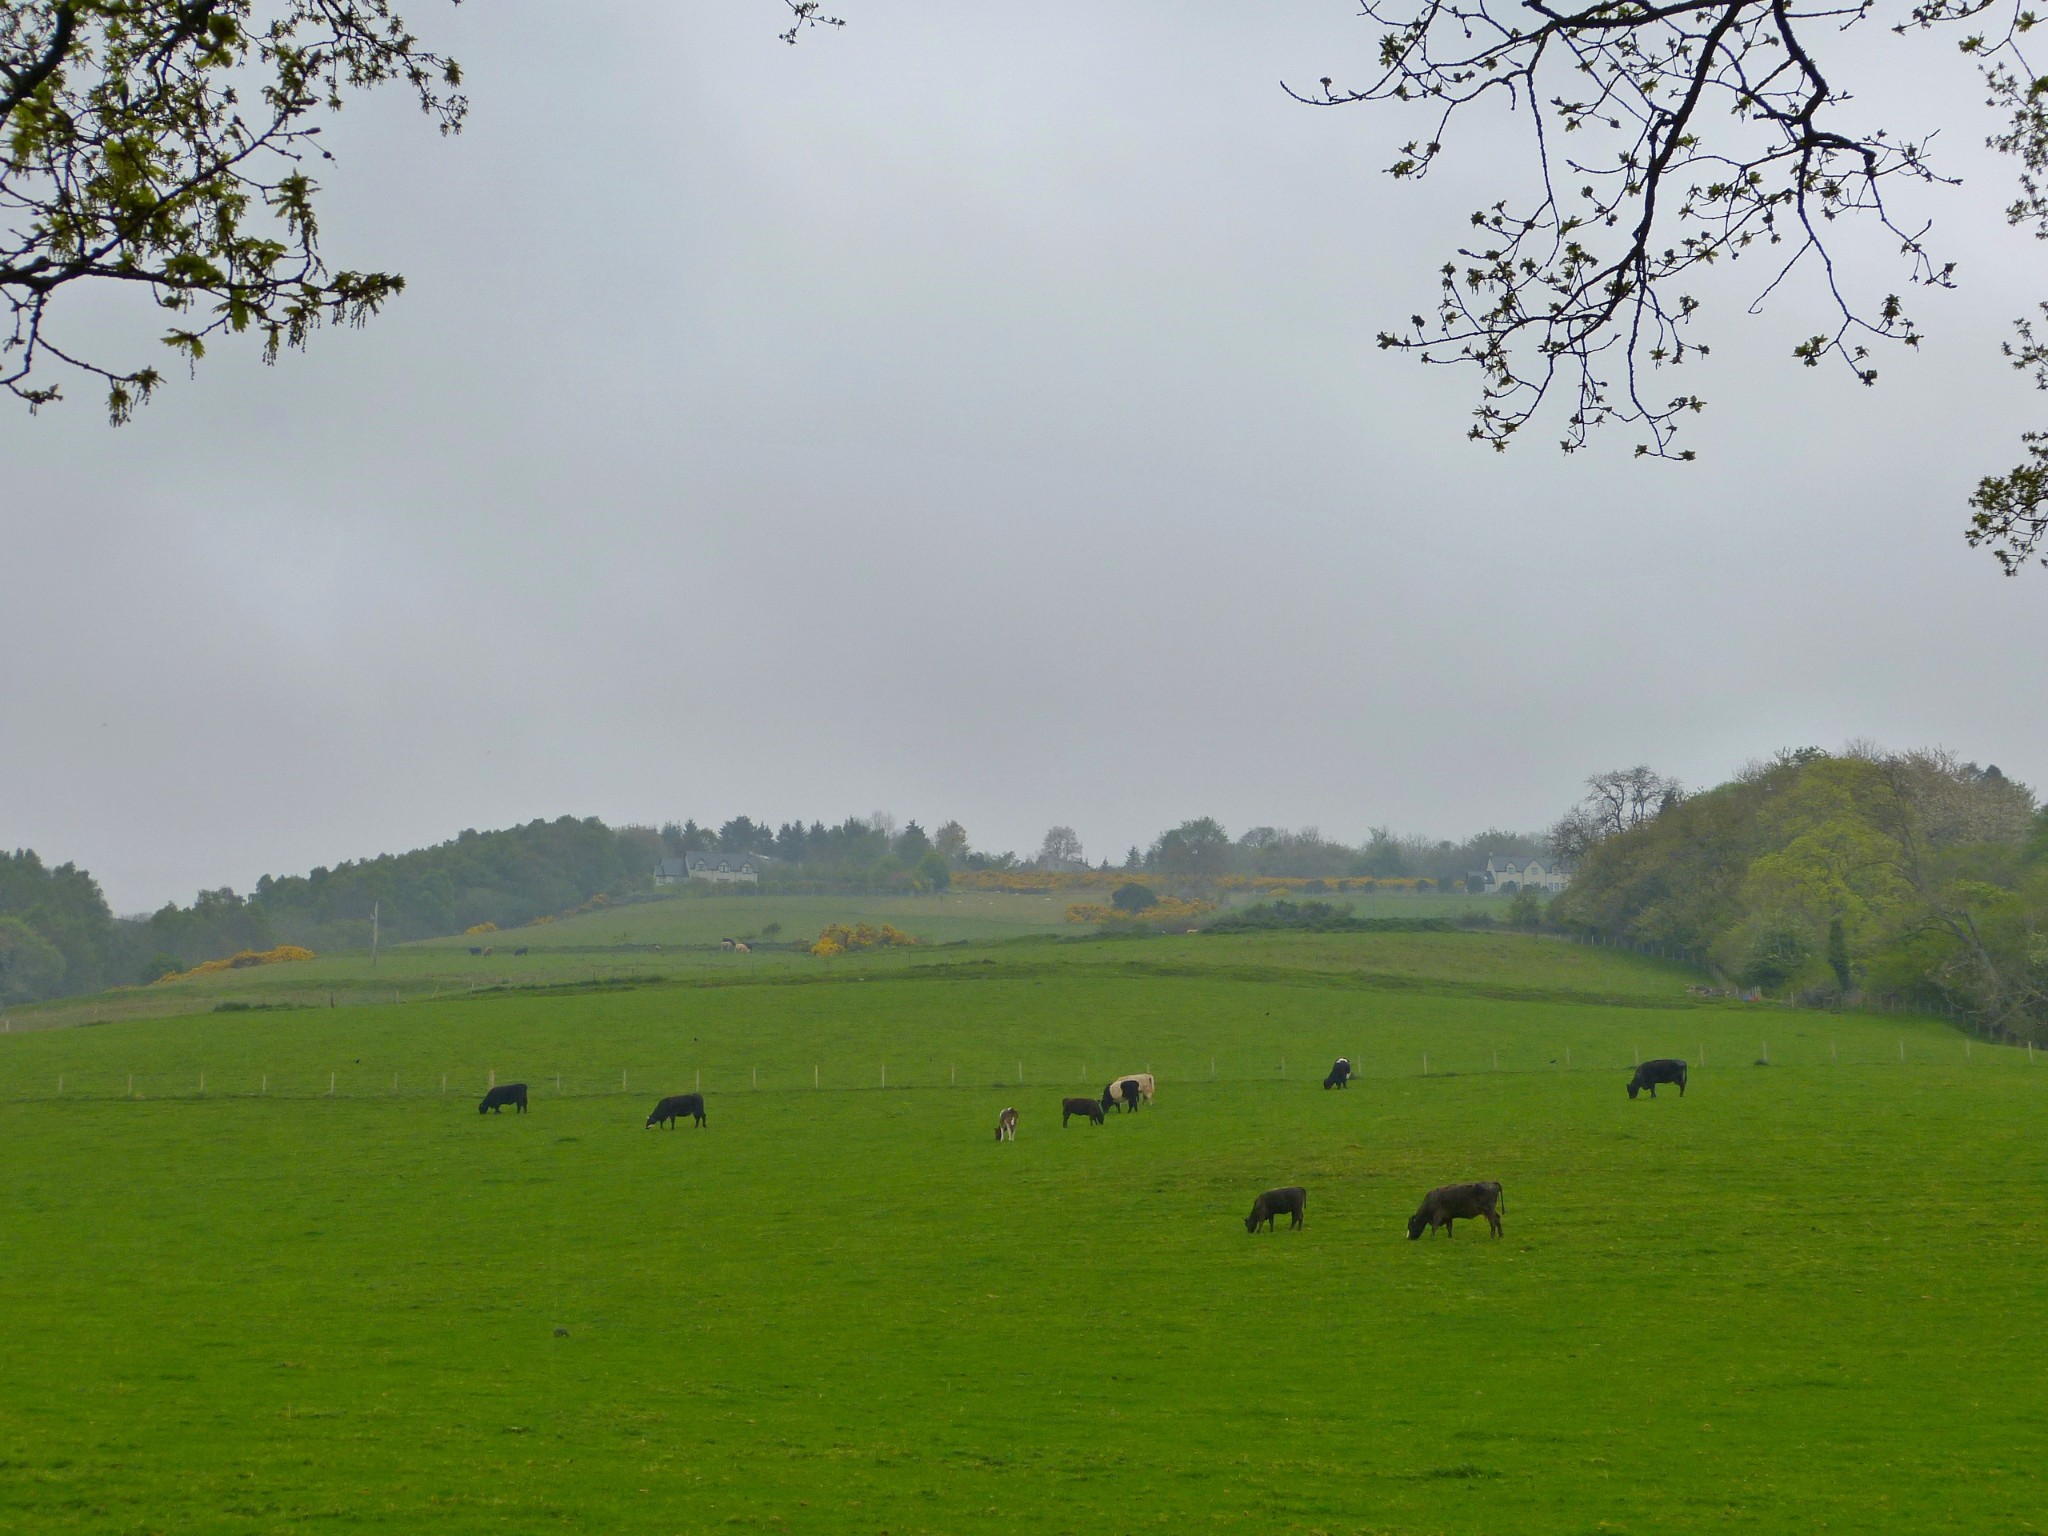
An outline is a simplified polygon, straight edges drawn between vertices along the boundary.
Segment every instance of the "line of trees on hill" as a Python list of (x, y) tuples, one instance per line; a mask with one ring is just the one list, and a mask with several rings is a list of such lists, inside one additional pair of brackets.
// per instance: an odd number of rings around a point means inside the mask
[(1131, 847), (1120, 862), (1089, 863), (1081, 839), (1071, 826), (1054, 825), (1034, 856), (976, 850), (959, 821), (948, 821), (929, 834), (915, 820), (904, 824), (881, 812), (829, 826), (821, 822), (772, 824), (738, 816), (713, 829), (692, 821), (660, 828), (662, 845), (672, 857), (699, 851), (763, 855), (774, 861), (766, 870), (767, 882), (875, 890), (944, 889), (951, 872), (1118, 869), (1195, 882), (1232, 875), (1320, 878), (1366, 877), (1426, 879), (1463, 890), (1467, 877), (1491, 855), (1530, 857), (1548, 851), (1548, 835), (1492, 829), (1459, 842), (1395, 834), (1385, 827), (1374, 828), (1360, 845), (1325, 838), (1314, 826), (1295, 830), (1258, 825), (1233, 838), (1215, 818), (1190, 819), (1164, 832), (1147, 848)]
[(1615, 797), (1597, 781), (1587, 803), (1558, 826), (1559, 845), (1576, 844), (1577, 871), (1571, 886), (1551, 902), (1545, 918), (1555, 925), (1701, 952), (1733, 982), (1819, 1005), (1878, 995), (1953, 1009), (1990, 1035), (2048, 1040), (2048, 816), (2025, 785), (1940, 751), (1892, 753), (1858, 745), (1836, 755), (1811, 748), (1781, 753), (1716, 788), (1687, 796), (1666, 780), (1641, 801), (1623, 798), (1620, 819), (1599, 819)]
[(611, 828), (595, 818), (564, 817), (497, 831), (467, 831), (438, 846), (320, 868), (305, 876), (263, 877), (246, 897), (229, 888), (200, 891), (189, 907), (170, 903), (147, 916), (115, 918), (94, 878), (74, 865), (46, 866), (34, 851), (0, 852), (0, 1004), (13, 1004), (149, 980), (209, 960), (292, 942), (317, 950), (368, 946), (374, 909), (380, 934), (387, 941), (440, 936), (485, 923), (507, 928), (646, 890), (663, 842), (651, 828)]
[(1052, 827), (1035, 857), (975, 850), (959, 821), (948, 821), (929, 834), (919, 823), (877, 813), (832, 824), (729, 819), (715, 828), (694, 822), (612, 827), (595, 818), (564, 817), (495, 831), (468, 831), (432, 847), (318, 868), (303, 876), (263, 877), (247, 895), (223, 886), (137, 917), (115, 917), (91, 875), (71, 864), (49, 867), (32, 851), (0, 852), (0, 1006), (138, 983), (207, 961), (290, 942), (319, 951), (368, 945), (374, 909), (385, 942), (443, 936), (484, 924), (508, 928), (650, 893), (656, 863), (691, 852), (713, 851), (762, 857), (766, 890), (906, 892), (946, 890), (956, 871), (1128, 869), (1192, 888), (1225, 875), (1415, 878), (1455, 888), (1489, 855), (1541, 852), (1542, 836), (1494, 831), (1458, 843), (1374, 831), (1356, 847), (1325, 838), (1316, 830), (1258, 826), (1233, 839), (1214, 818), (1192, 819), (1162, 833), (1148, 849), (1132, 848), (1120, 865), (1089, 864), (1072, 827)]

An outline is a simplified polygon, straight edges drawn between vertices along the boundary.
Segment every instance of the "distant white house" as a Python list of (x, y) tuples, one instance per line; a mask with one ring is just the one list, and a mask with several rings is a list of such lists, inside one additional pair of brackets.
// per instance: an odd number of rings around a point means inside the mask
[(1560, 867), (1558, 861), (1551, 859), (1490, 856), (1482, 876), (1481, 890), (1487, 894), (1510, 893), (1523, 889), (1535, 889), (1553, 893), (1564, 889), (1570, 882), (1570, 875)]
[(680, 880), (698, 880), (714, 883), (759, 883), (758, 863), (753, 855), (690, 852), (679, 858), (662, 859), (656, 866), (654, 881), (657, 886), (673, 885)]

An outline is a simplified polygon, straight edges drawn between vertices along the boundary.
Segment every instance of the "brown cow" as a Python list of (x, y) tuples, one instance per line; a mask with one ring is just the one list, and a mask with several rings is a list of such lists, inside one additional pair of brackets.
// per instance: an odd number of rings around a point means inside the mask
[(1070, 1117), (1077, 1116), (1086, 1117), (1099, 1126), (1105, 1122), (1102, 1104), (1092, 1097), (1068, 1097), (1063, 1099), (1062, 1120), (1063, 1128), (1067, 1125)]
[(1408, 1235), (1411, 1240), (1417, 1239), (1426, 1225), (1433, 1235), (1440, 1225), (1448, 1236), (1454, 1236), (1453, 1222), (1457, 1219), (1476, 1219), (1483, 1216), (1488, 1220), (1494, 1238), (1502, 1235), (1500, 1212), (1505, 1207), (1502, 1186), (1497, 1180), (1444, 1186), (1431, 1190), (1424, 1198), (1420, 1208), (1408, 1223)]
[(1254, 1233), (1262, 1223), (1271, 1231), (1277, 1214), (1290, 1214), (1290, 1229), (1302, 1227), (1305, 1215), (1306, 1191), (1301, 1187), (1287, 1187), (1269, 1190), (1257, 1196), (1245, 1224), (1248, 1233)]

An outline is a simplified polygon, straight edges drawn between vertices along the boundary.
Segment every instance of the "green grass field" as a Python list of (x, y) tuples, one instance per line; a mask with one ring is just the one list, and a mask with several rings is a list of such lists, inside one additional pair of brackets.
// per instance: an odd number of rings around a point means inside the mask
[[(311, 961), (272, 965), (17, 1007), (0, 1014), (0, 1030), (47, 1028), (192, 1013), (226, 1002), (262, 1006), (341, 1006), (426, 999), (486, 989), (545, 987), (624, 980), (751, 979), (770, 971), (807, 979), (824, 973), (804, 949), (830, 922), (892, 924), (920, 939), (919, 956), (932, 949), (1026, 938), (1072, 940), (1095, 930), (1063, 921), (1068, 898), (1029, 894), (964, 892), (924, 896), (852, 895), (834, 896), (733, 895), (686, 892), (671, 898), (623, 905), (556, 922), (477, 936), (459, 936), (385, 947), (374, 962), (366, 950), (321, 953)], [(1502, 906), (1501, 899), (1454, 896), (1402, 897), (1369, 894), (1343, 899), (1363, 915), (1454, 916), (1475, 906)], [(718, 943), (729, 936), (758, 946), (750, 956), (722, 953)]]
[[(2048, 1404), (2032, 1322), (2048, 1295), (2037, 1209), (2048, 1062), (1965, 1040), (1933, 1022), (1753, 1009), (1686, 998), (1683, 972), (1630, 956), (1495, 934), (1034, 943), (701, 969), (641, 987), (458, 994), (394, 1005), (183, 1016), (0, 1036), (0, 1252), (8, 1321), (0, 1387), (0, 1529), (63, 1532), (525, 1531), (1547, 1533), (1684, 1531), (2040, 1531), (2048, 1522), (2039, 1452)], [(1506, 1238), (1405, 1241), (1404, 1220), (1430, 1184), (1483, 1176), (1506, 1184)], [(1060, 1129), (1058, 1098), (1149, 1065), (1159, 1102), (1140, 1116)], [(1703, 1057), (1687, 1098), (1625, 1099), (1635, 1053)], [(1241, 1219), (1261, 1187), (1307, 1185), (1306, 1229), (1247, 1237)], [(646, 1133), (646, 1109), (702, 1077), (710, 1128)], [(534, 1086), (530, 1115), (478, 1117), (474, 1097), (491, 1074)], [(1316, 1086), (1336, 1053), (1362, 1067), (1348, 1093)], [(1003, 1104), (1023, 1116), (1015, 1145), (992, 1139)]]

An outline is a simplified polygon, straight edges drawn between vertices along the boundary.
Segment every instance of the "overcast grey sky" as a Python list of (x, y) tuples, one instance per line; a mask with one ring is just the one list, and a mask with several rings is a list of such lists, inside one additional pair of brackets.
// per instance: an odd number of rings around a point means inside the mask
[[(1632, 462), (1626, 432), (1567, 460), (1547, 429), (1500, 457), (1463, 440), (1473, 380), (1375, 350), (1374, 333), (1423, 306), (1505, 135), (1419, 189), (1378, 170), (1420, 125), (1374, 109), (1320, 112), (1289, 103), (1277, 82), (1362, 71), (1375, 34), (1343, 1), (846, 5), (850, 27), (785, 48), (769, 0), (411, 1), (414, 27), (464, 61), (475, 112), (462, 137), (443, 142), (396, 96), (352, 106), (334, 138), (324, 242), (335, 265), (398, 267), (412, 286), (381, 320), (266, 368), (227, 347), (116, 433), (87, 392), (35, 418), (0, 410), (0, 842), (90, 867), (119, 911), (530, 818), (959, 817), (979, 846), (1030, 850), (1056, 820), (1101, 858), (1189, 816), (1300, 826), (1356, 841), (1372, 823), (1447, 835), (1554, 819), (1590, 771), (1640, 761), (1705, 784), (1782, 745), (1943, 744), (2040, 785), (2048, 776), (2039, 664), (2048, 635), (2048, 573), (2008, 582), (1958, 537), (1973, 477), (2010, 461), (2040, 402), (1995, 357), (2007, 323), (2048, 288), (2037, 245), (2002, 231), (2003, 181), (1933, 197), (1968, 286), (1919, 303), (1931, 340), (1871, 392), (1787, 358), (1813, 317), (1789, 301), (1746, 319), (1734, 290), (1713, 316), (1715, 356), (1679, 381), (1711, 401), (1689, 468)], [(1950, 118), (1957, 168), (1984, 167), (1970, 76), (1944, 53), (1879, 34), (1860, 53), (1871, 110)]]

